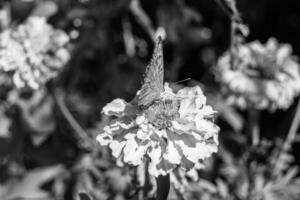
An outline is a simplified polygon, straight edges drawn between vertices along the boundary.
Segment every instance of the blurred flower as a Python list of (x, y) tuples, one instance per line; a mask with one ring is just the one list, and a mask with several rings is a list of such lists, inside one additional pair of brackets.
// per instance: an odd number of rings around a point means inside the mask
[[(229, 100), (241, 108), (245, 108), (248, 106), (252, 106), (258, 109), (267, 109), (271, 110), (280, 109), (287, 109), (291, 104), (300, 91), (300, 82), (299, 65), (296, 61), (295, 57), (291, 56), (292, 48), (289, 44), (279, 44), (273, 37), (264, 45), (257, 41), (252, 42), (238, 47), (238, 51), (234, 52), (233, 60), (231, 60), (231, 53), (227, 52), (220, 58), (217, 64), (217, 77), (224, 87), (229, 97)], [(231, 65), (233, 63), (233, 68)]]
[(170, 173), (174, 169), (179, 166), (186, 171), (193, 169), (203, 160), (208, 157), (213, 153), (217, 151), (219, 126), (214, 125), (213, 120), (215, 112), (212, 107), (206, 104), (206, 98), (199, 87), (183, 88), (175, 94), (166, 82), (164, 87), (163, 98), (161, 100), (155, 101), (149, 106), (145, 108), (137, 106), (135, 103), (128, 103), (121, 99), (115, 99), (103, 108), (103, 114), (110, 116), (115, 116), (115, 119), (110, 122), (110, 124), (104, 127), (103, 132), (98, 135), (97, 139), (101, 145), (105, 145), (109, 146), (114, 157), (120, 158), (125, 162), (136, 166), (141, 164), (146, 161), (145, 159), (150, 158), (149, 167), (148, 171), (152, 175), (156, 177)]
[(46, 19), (41, 17), (31, 17), (23, 24), (21, 24), (16, 27), (12, 27), (3, 31), (0, 35), (0, 70), (6, 72), (12, 71), (14, 84), (18, 87), (23, 87), (28, 86), (33, 89), (37, 89), (48, 81), (56, 76), (61, 68), (69, 59), (70, 55), (66, 45), (69, 41), (68, 35), (64, 32), (60, 30), (54, 29), (51, 25), (47, 24)]
[(127, 173), (122, 172), (122, 170), (118, 168), (111, 168), (113, 169), (109, 169), (105, 174), (107, 179), (107, 182), (110, 188), (113, 192), (115, 194), (123, 194), (127, 192), (131, 182), (132, 181), (130, 175)]

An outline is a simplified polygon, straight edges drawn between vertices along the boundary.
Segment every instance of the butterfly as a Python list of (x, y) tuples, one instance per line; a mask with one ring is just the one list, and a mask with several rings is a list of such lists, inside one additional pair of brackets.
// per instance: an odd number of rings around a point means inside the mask
[(159, 35), (156, 41), (152, 57), (150, 63), (147, 65), (143, 84), (139, 93), (138, 98), (138, 105), (141, 106), (146, 106), (146, 107), (150, 105), (161, 98), (161, 95), (164, 91), (164, 69), (163, 54), (162, 39)]

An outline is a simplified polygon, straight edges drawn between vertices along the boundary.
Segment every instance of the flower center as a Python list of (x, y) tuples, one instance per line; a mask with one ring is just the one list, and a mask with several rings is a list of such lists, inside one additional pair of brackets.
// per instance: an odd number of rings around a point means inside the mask
[(171, 121), (172, 121), (178, 116), (179, 102), (176, 100), (167, 100), (163, 101), (158, 101), (154, 103), (145, 111), (146, 115), (146, 117), (152, 125), (160, 130), (163, 129), (165, 129), (171, 126)]
[(276, 60), (273, 56), (267, 55), (257, 55), (255, 61), (256, 59), (256, 64), (257, 66), (255, 68), (258, 73), (258, 74), (260, 78), (269, 80), (270, 79), (275, 79), (276, 73), (277, 73), (279, 69), (277, 65)]

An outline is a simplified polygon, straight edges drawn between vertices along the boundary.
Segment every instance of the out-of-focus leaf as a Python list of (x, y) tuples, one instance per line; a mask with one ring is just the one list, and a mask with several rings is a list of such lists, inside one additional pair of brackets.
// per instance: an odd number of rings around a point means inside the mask
[(61, 176), (55, 178), (54, 183), (53, 181), (52, 191), (56, 199), (63, 199), (63, 196), (64, 198), (66, 192), (67, 186), (65, 183), (66, 178), (68, 177), (69, 173), (66, 173)]
[(290, 183), (291, 181), (292, 183), (292, 179), (296, 177), (298, 172), (298, 168), (296, 167), (291, 167), (286, 173), (284, 176), (279, 179), (279, 180), (282, 185), (286, 185)]
[(31, 139), (36, 146), (40, 145), (44, 141), (46, 140), (50, 133), (54, 131), (56, 124), (54, 118), (54, 112), (53, 108), (54, 106), (54, 102), (52, 98), (48, 95), (46, 91), (42, 90), (39, 90), (34, 92), (31, 98), (27, 99), (22, 98), (16, 94), (15, 99), (15, 103), (20, 107), (23, 120), (30, 131), (32, 131)]
[(300, 189), (299, 191), (300, 186), (300, 182), (296, 180), (293, 181), (293, 182), (284, 185), (275, 183), (270, 183), (264, 188), (263, 193), (264, 196), (266, 200), (279, 200), (277, 199), (284, 200), (298, 200), (300, 197)]
[(46, 192), (39, 188), (44, 184), (44, 183), (53, 179), (64, 171), (64, 167), (60, 165), (55, 166), (47, 167), (35, 169), (26, 173), (23, 177), (19, 179), (17, 178), (9, 180), (9, 182), (4, 185), (3, 193), (0, 197), (0, 199), (7, 200), (18, 199), (22, 198), (31, 199), (37, 199), (48, 198), (50, 195)]
[(155, 31), (153, 27), (152, 23), (150, 19), (146, 13), (142, 8), (139, 0), (131, 0), (130, 5), (130, 9), (133, 14), (135, 17), (137, 21), (145, 30), (151, 39), (154, 35)]
[(10, 137), (10, 133), (9, 129), (11, 125), (11, 119), (6, 116), (5, 111), (3, 106), (0, 106), (0, 125), (1, 123), (0, 128), (0, 138), (6, 138)]
[(34, 9), (35, 3), (34, 1), (26, 1), (16, 0), (12, 0), (11, 3), (11, 14), (12, 20), (20, 19), (23, 20), (27, 18), (30, 14), (33, 9)]
[(190, 21), (188, 20), (193, 20), (197, 22), (198, 23), (200, 23), (202, 21), (202, 17), (201, 14), (191, 7), (185, 6), (183, 8), (183, 12), (184, 16), (186, 19), (186, 20)]
[(236, 0), (216, 0), (216, 1), (223, 10), (228, 16), (233, 18), (235, 20), (240, 21), (240, 15), (237, 9), (236, 4)]
[[(88, 196), (92, 199), (100, 200), (104, 200), (108, 198), (108, 195), (103, 191), (101, 187), (97, 187), (93, 181), (91, 176), (90, 175), (86, 170), (85, 172), (81, 172), (77, 177), (77, 182), (75, 185), (74, 191), (73, 193), (74, 199), (79, 200), (84, 195), (80, 196), (78, 195), (81, 194), (88, 194)], [(84, 197), (86, 197), (85, 195)]]
[(241, 23), (237, 23), (239, 24), (236, 24), (236, 29), (239, 30), (242, 35), (242, 36), (247, 37), (250, 33), (249, 27), (246, 25)]
[(111, 189), (114, 193), (115, 194), (120, 193), (118, 194), (122, 194), (126, 192), (130, 185), (131, 179), (131, 177), (127, 174), (122, 172), (122, 169), (116, 168), (112, 169), (111, 169), (106, 172), (106, 176), (108, 181), (108, 183)]
[(204, 180), (200, 180), (198, 184), (199, 184), (199, 187), (208, 191), (211, 193), (216, 193), (217, 191), (217, 190), (216, 186), (212, 183), (208, 181)]
[(48, 18), (54, 15), (58, 11), (58, 7), (55, 2), (51, 1), (39, 1), (37, 5), (33, 11), (31, 12), (31, 16), (36, 16)]
[(215, 110), (217, 110), (222, 118), (223, 119), (232, 127), (234, 131), (239, 132), (241, 131), (244, 125), (244, 120), (242, 116), (232, 107), (226, 103), (226, 101), (220, 96), (222, 95), (215, 94), (211, 94), (209, 95), (208, 96), (208, 103), (214, 106)]
[(66, 102), (71, 112), (75, 114), (78, 113), (79, 116), (83, 116), (86, 117), (93, 112), (95, 112), (95, 107), (93, 106), (93, 102), (89, 99), (88, 99), (77, 93), (73, 93), (72, 95), (68, 95), (66, 98)]
[(108, 195), (107, 195), (105, 190), (107, 186), (107, 181), (105, 184), (102, 182), (104, 179), (104, 174), (102, 174), (98, 169), (97, 171), (96, 163), (94, 163), (97, 159), (91, 157), (91, 156), (87, 155), (83, 157), (82, 157), (75, 167), (74, 169), (79, 172), (77, 175), (76, 179), (76, 183), (73, 192), (73, 198), (77, 200), (80, 200), (81, 197), (85, 198), (87, 196), (81, 195), (82, 196), (78, 195), (83, 193), (87, 195), (92, 199), (100, 200), (104, 200), (108, 198)]
[(82, 192), (81, 191), (78, 195), (79, 200), (93, 200), (93, 198), (89, 195), (86, 193)]
[(225, 182), (220, 179), (219, 179), (216, 181), (217, 185), (218, 191), (222, 198), (226, 198), (227, 197), (229, 193), (228, 188)]
[(136, 48), (135, 41), (134, 37), (132, 33), (132, 29), (131, 24), (127, 21), (129, 20), (123, 20), (123, 36), (124, 44), (126, 52), (126, 54), (130, 57), (134, 56), (136, 52)]
[(77, 177), (78, 180), (75, 186), (74, 193), (73, 192), (74, 199), (76, 199), (80, 200), (80, 196), (77, 194), (84, 193), (88, 193), (92, 191), (93, 189), (93, 183), (90, 176), (87, 172), (81, 172)]
[(11, 19), (9, 5), (7, 4), (3, 6), (0, 10), (0, 30), (4, 30), (3, 29), (8, 27), (11, 21)]
[(279, 163), (278, 166), (279, 166), (276, 171), (275, 173), (283, 173), (281, 172), (289, 168), (291, 164), (294, 160), (294, 159), (293, 155), (290, 154), (286, 152), (283, 152), (282, 154), (277, 162)]
[(254, 187), (253, 189), (257, 190), (255, 191), (260, 191), (264, 186), (265, 182), (264, 178), (262, 174), (257, 174), (254, 178)]
[(168, 40), (172, 43), (177, 44), (181, 51), (184, 47), (182, 46), (197, 46), (205, 44), (211, 40), (212, 34), (210, 29), (206, 28), (201, 25), (201, 15), (195, 11), (184, 4), (183, 1), (176, 1), (176, 3), (167, 3), (163, 6), (159, 7), (158, 11), (158, 15), (159, 25), (165, 28)]

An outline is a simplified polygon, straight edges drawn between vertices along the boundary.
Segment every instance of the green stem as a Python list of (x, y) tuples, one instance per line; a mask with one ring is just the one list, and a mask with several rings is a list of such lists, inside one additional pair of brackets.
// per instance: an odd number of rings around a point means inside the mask
[(299, 98), (296, 111), (292, 122), (287, 136), (284, 143), (283, 144), (278, 156), (278, 158), (276, 161), (274, 169), (274, 174), (278, 174), (278, 172), (280, 172), (283, 166), (283, 164), (282, 159), (285, 153), (290, 149), (291, 145), (295, 138), (300, 124), (300, 98)]
[(260, 115), (259, 111), (253, 108), (250, 108), (250, 110), (248, 110), (248, 121), (249, 119), (248, 126), (248, 134), (247, 132), (248, 141), (251, 142), (252, 146), (254, 146), (258, 145), (260, 138), (260, 127), (259, 125)]
[(68, 109), (66, 105), (65, 106), (64, 97), (65, 96), (62, 91), (56, 90), (55, 89), (52, 93), (55, 101), (59, 108), (61, 112), (67, 121), (74, 131), (76, 139), (78, 139), (78, 143), (81, 148), (86, 149), (91, 149), (94, 145), (94, 143), (90, 141), (90, 139), (85, 131), (79, 124)]
[(235, 37), (236, 25), (234, 19), (231, 18), (230, 36), (230, 66), (232, 70), (235, 70), (236, 69), (235, 64)]
[(221, 1), (222, 0), (215, 0), (215, 1), (218, 5), (223, 11), (227, 16), (231, 18), (232, 16), (232, 15), (228, 10), (223, 4)]

